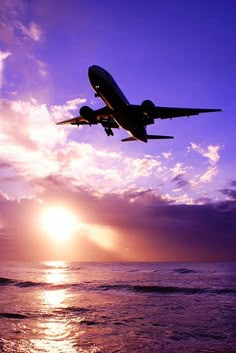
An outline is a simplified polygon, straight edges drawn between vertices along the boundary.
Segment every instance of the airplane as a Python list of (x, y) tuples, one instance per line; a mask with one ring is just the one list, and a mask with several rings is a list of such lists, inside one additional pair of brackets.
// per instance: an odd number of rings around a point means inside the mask
[(108, 136), (113, 136), (114, 134), (112, 129), (121, 128), (125, 129), (129, 134), (130, 136), (121, 140), (123, 142), (139, 140), (147, 143), (148, 140), (153, 139), (172, 139), (174, 136), (152, 135), (147, 134), (146, 126), (154, 124), (154, 119), (170, 119), (185, 116), (187, 117), (201, 113), (217, 112), (222, 110), (219, 109), (178, 108), (157, 106), (150, 100), (145, 100), (139, 105), (130, 104), (118, 85), (109, 72), (97, 65), (89, 66), (88, 75), (90, 83), (95, 92), (95, 97), (100, 97), (105, 104), (105, 106), (96, 110), (94, 110), (88, 106), (82, 106), (79, 112), (80, 115), (73, 118), (55, 123), (58, 125), (64, 124), (81, 125), (91, 125), (101, 124)]

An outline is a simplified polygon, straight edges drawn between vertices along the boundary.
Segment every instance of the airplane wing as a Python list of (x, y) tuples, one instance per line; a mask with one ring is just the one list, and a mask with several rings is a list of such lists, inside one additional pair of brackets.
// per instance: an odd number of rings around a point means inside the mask
[[(180, 117), (187, 117), (200, 114), (200, 113), (204, 113), (217, 112), (222, 110), (220, 109), (209, 109), (189, 108), (185, 108), (165, 107), (157, 106), (153, 105), (153, 106), (154, 107), (150, 106), (150, 111), (147, 111), (147, 116), (152, 119), (170, 119)], [(144, 114), (143, 110), (142, 105), (129, 105), (129, 108), (132, 115), (138, 114), (139, 116)]]
[(83, 125), (90, 124), (87, 121), (80, 116), (79, 116), (72, 118), (58, 122), (56, 122), (56, 125), (62, 125), (66, 124), (77, 125)]
[(104, 107), (96, 110), (91, 110), (93, 114), (94, 118), (95, 119), (91, 122), (90, 122), (81, 116), (74, 117), (66, 120), (61, 121), (56, 123), (56, 125), (61, 125), (65, 124), (78, 125), (76, 126), (84, 125), (99, 124), (99, 123), (104, 127), (116, 128), (120, 127), (118, 125), (111, 115), (110, 109), (108, 107)]
[(155, 107), (153, 114), (153, 118), (155, 119), (157, 118), (164, 119), (189, 116), (196, 115), (202, 113), (217, 112), (222, 110), (220, 109), (208, 109), (188, 108), (183, 108), (163, 107), (157, 107), (159, 106)]

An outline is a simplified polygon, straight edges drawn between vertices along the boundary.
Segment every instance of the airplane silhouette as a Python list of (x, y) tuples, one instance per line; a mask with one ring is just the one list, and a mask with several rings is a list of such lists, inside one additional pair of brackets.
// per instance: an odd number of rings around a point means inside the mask
[(149, 125), (154, 124), (154, 119), (170, 119), (178, 117), (197, 115), (201, 113), (217, 112), (222, 110), (219, 109), (178, 108), (155, 106), (151, 100), (145, 100), (139, 105), (130, 104), (125, 96), (111, 75), (104, 69), (96, 65), (92, 65), (88, 70), (89, 80), (95, 92), (95, 97), (99, 97), (104, 101), (105, 106), (99, 109), (95, 110), (87, 106), (81, 107), (79, 116), (56, 123), (58, 125), (64, 124), (81, 125), (90, 125), (101, 124), (108, 136), (114, 136), (113, 129), (121, 127), (127, 131), (130, 136), (121, 140), (122, 142), (138, 140), (142, 141), (146, 143), (149, 139), (170, 139), (174, 136), (152, 135), (148, 135), (146, 131), (146, 126)]

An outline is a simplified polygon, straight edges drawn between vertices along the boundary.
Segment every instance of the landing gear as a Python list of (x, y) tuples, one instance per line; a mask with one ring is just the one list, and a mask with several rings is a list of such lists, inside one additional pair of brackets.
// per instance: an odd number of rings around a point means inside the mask
[[(100, 86), (98, 85), (97, 86), (96, 84), (95, 89), (97, 92), (100, 88)], [(94, 95), (96, 96), (94, 97), (100, 97), (99, 93), (96, 92)]]
[(114, 134), (111, 128), (107, 127), (106, 126), (105, 131), (108, 137), (109, 136), (114, 136)]

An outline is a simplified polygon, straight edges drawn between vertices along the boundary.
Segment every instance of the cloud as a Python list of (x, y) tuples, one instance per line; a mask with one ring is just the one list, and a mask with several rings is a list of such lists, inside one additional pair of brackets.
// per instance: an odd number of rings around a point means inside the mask
[[(10, 1), (6, 0), (1, 0), (0, 22), (0, 41), (7, 52), (12, 53), (12, 57), (9, 63), (10, 64), (8, 72), (10, 75), (11, 81), (6, 77), (8, 84), (9, 82), (8, 91), (5, 89), (5, 93), (9, 94), (9, 92), (19, 92), (25, 96), (34, 93), (41, 91), (42, 93), (42, 89), (40, 86), (39, 77), (44, 79), (43, 85), (48, 74), (47, 64), (41, 59), (35, 51), (37, 48), (36, 44), (41, 43), (43, 38), (43, 31), (39, 23), (35, 21), (28, 22), (30, 6), (27, 2), (14, 0)], [(1, 72), (2, 61), (0, 58), (0, 86), (2, 85)]]
[[(215, 165), (211, 165), (213, 166), (208, 167), (207, 171), (199, 177), (199, 181), (197, 182), (202, 183), (209, 182), (216, 176), (218, 171), (216, 166)], [(193, 183), (193, 185), (197, 185), (195, 184)]]
[(80, 104), (81, 106), (81, 104), (86, 102), (86, 99), (82, 98), (78, 98), (71, 100), (67, 101), (65, 105), (64, 106), (66, 110), (75, 110), (77, 109)]
[(10, 54), (11, 56), (11, 53), (9, 52), (4, 52), (0, 51), (0, 58), (1, 62), (6, 59)]
[(236, 187), (236, 180), (231, 180), (230, 183), (231, 188), (232, 187)]
[(167, 159), (169, 159), (173, 158), (173, 156), (172, 151), (168, 151), (170, 152), (166, 152), (162, 153), (163, 157)]
[[(184, 194), (181, 193), (181, 194), (173, 196), (168, 193), (162, 195), (162, 199), (168, 202), (168, 203), (175, 204), (180, 204), (193, 205), (194, 203), (193, 198), (191, 197), (187, 194), (186, 193)], [(178, 189), (177, 191), (179, 191)]]
[(232, 200), (236, 200), (236, 190), (234, 189), (221, 189), (220, 191), (230, 199)]
[[(2, 174), (0, 188), (12, 197), (19, 196), (19, 189), (22, 195), (33, 195), (44, 187), (39, 178), (55, 178), (59, 176), (69, 185), (72, 190), (77, 187), (95, 188), (98, 194), (114, 193), (119, 194), (135, 189), (142, 190), (151, 190), (155, 193), (174, 203), (193, 203), (203, 196), (203, 190), (198, 195), (198, 187), (210, 182), (216, 172), (214, 164), (210, 165), (211, 169), (207, 169), (207, 172), (195, 174), (201, 165), (194, 166), (185, 162), (176, 162), (174, 158), (167, 158), (161, 154), (154, 156), (142, 154), (132, 155), (121, 150), (112, 150), (108, 148), (100, 147), (98, 142), (92, 144), (86, 143), (80, 143), (71, 139), (71, 134), (75, 128), (65, 128), (61, 126), (56, 126), (54, 122), (72, 116), (71, 112), (84, 102), (83, 97), (67, 101), (64, 105), (48, 107), (44, 104), (40, 104), (34, 98), (27, 102), (16, 100), (1, 99), (0, 124), (0, 135), (1, 143), (0, 148), (1, 162), (0, 166)], [(194, 191), (189, 187), (195, 185)], [(174, 183), (176, 187), (172, 188)], [(13, 183), (14, 187), (10, 188)]]
[(26, 150), (33, 150), (53, 147), (57, 144), (61, 143), (65, 143), (66, 136), (63, 130), (59, 130), (51, 121), (51, 118), (45, 104), (40, 104), (34, 99), (28, 102), (24, 102), (19, 100), (15, 101), (10, 101), (2, 98), (1, 103), (1, 137), (5, 144), (5, 152), (9, 153), (11, 149)]
[(220, 146), (216, 145), (211, 145), (207, 146), (207, 149), (202, 148), (201, 146), (194, 143), (191, 143), (189, 149), (188, 147), (188, 151), (192, 150), (197, 152), (198, 153), (202, 156), (208, 159), (209, 163), (214, 165), (219, 161), (220, 157), (219, 150), (220, 150)]
[(184, 168), (183, 163), (179, 162), (177, 163), (176, 163), (174, 167), (169, 170), (172, 172), (173, 177), (175, 177), (181, 175), (185, 175), (186, 173), (187, 166), (186, 168), (185, 166)]
[[(53, 119), (64, 112), (70, 115), (69, 111), (74, 109), (85, 100), (79, 98), (67, 102), (62, 106), (53, 106), (49, 110), (45, 104), (40, 104), (34, 99), (28, 102), (17, 101), (1, 100), (1, 121), (0, 138), (2, 142), (0, 149), (2, 168), (7, 165), (14, 170), (21, 183), (22, 178), (37, 190), (39, 185), (39, 177), (44, 178), (55, 175), (61, 175), (66, 181), (70, 180), (71, 187), (82, 185), (89, 187), (94, 185), (103, 192), (109, 192), (113, 190), (120, 191), (128, 188), (140, 178), (144, 178), (161, 170), (161, 162), (157, 159), (148, 157), (140, 158), (133, 158), (125, 156), (120, 152), (115, 152), (100, 148), (100, 149), (89, 144), (76, 142), (69, 139), (69, 134), (68, 130), (54, 124)], [(131, 168), (134, 173), (129, 173)], [(125, 178), (127, 183), (122, 183)]]
[(17, 23), (17, 28), (28, 38), (29, 38), (34, 41), (37, 42), (42, 38), (42, 30), (40, 26), (36, 23), (33, 20), (29, 25), (28, 27), (24, 25), (20, 22)]
[(34, 178), (47, 175), (58, 171), (57, 161), (52, 152), (55, 147), (66, 143), (66, 134), (64, 130), (58, 129), (56, 125), (52, 123), (51, 118), (45, 104), (39, 104), (34, 100), (29, 102), (15, 101), (1, 100), (0, 125), (0, 137), (1, 143), (0, 148), (0, 152), (2, 163), (7, 163), (19, 179), (19, 186), (22, 182), (22, 178), (30, 183)]
[[(183, 163), (177, 162), (173, 168), (170, 168), (173, 178), (172, 177), (172, 182), (175, 183), (178, 189), (176, 190), (175, 188), (175, 192), (180, 191), (181, 191), (182, 188), (188, 188), (189, 186), (189, 181), (185, 178), (187, 178), (186, 175), (189, 170), (191, 170), (191, 167), (187, 166), (184, 166)], [(182, 196), (177, 197), (178, 200), (180, 198), (181, 200), (186, 198), (186, 195), (180, 195)], [(191, 201), (192, 203), (192, 198)]]
[(13, 0), (11, 1), (5, 0), (1, 0), (0, 22), (0, 37), (1, 43), (3, 43), (8, 46), (14, 44), (15, 38), (15, 32), (14, 34), (15, 24), (16, 20), (22, 15), (22, 2), (17, 1)]
[(29, 4), (28, 6), (27, 2), (14, 0), (10, 1), (6, 0), (1, 0), (0, 25), (0, 37), (1, 41), (9, 46), (16, 46), (20, 42), (22, 35), (24, 39), (26, 38), (38, 43), (42, 38), (42, 29), (40, 25), (34, 21), (31, 21), (28, 25), (24, 24), (25, 20), (28, 16)]
[(200, 145), (194, 144), (196, 143), (191, 143), (187, 150), (188, 152), (193, 151), (197, 152), (199, 154), (203, 157), (207, 159), (208, 163), (208, 167), (206, 171), (202, 174), (200, 175), (195, 175), (190, 182), (191, 186), (196, 187), (204, 183), (211, 182), (218, 172), (218, 169), (217, 164), (220, 159), (220, 146), (218, 145), (210, 145), (206, 147), (208, 148), (204, 148)]
[(189, 186), (189, 182), (186, 180), (185, 179), (183, 176), (183, 174), (179, 174), (175, 176), (172, 180), (175, 184), (176, 182), (177, 187), (181, 189), (182, 188), (187, 187)]
[[(24, 178), (37, 186), (39, 177), (46, 177), (52, 175), (60, 175), (66, 179), (71, 179), (71, 187), (78, 185), (84, 185), (89, 187), (94, 185), (103, 192), (109, 192), (113, 190), (120, 191), (133, 186), (132, 184), (137, 182), (138, 179), (146, 178), (154, 174), (161, 174), (163, 170), (162, 163), (158, 158), (148, 157), (138, 158), (126, 156), (121, 152), (115, 152), (102, 148), (98, 148), (87, 143), (80, 143), (70, 140), (68, 129), (54, 125), (53, 120), (63, 113), (71, 116), (69, 111), (76, 108), (76, 106), (85, 100), (80, 99), (70, 100), (62, 106), (53, 106), (49, 110), (45, 104), (40, 104), (34, 99), (28, 102), (3, 100), (1, 102), (1, 124), (0, 137), (2, 142), (0, 149), (2, 163), (8, 163), (16, 172), (18, 176)], [(126, 181), (125, 185), (123, 182), (124, 178)]]
[[(0, 202), (1, 213), (0, 226), (0, 251), (9, 257), (22, 259), (30, 257), (38, 260), (42, 253), (47, 258), (64, 258), (62, 249), (52, 253), (52, 245), (42, 232), (39, 221), (39, 214), (45, 206), (52, 204), (61, 204), (73, 209), (85, 226), (82, 234), (76, 234), (68, 245), (68, 249), (63, 249), (68, 255), (67, 259), (98, 259), (102, 261), (115, 260), (151, 261), (188, 260), (200, 261), (234, 259), (233, 249), (235, 242), (235, 193), (229, 188), (222, 188), (221, 194), (225, 201), (215, 202), (207, 198), (207, 194), (201, 199), (189, 193), (188, 181), (191, 173), (197, 173), (192, 165), (160, 155), (155, 156), (141, 155), (132, 156), (120, 150), (101, 148), (98, 144), (80, 143), (71, 139), (69, 130), (56, 126), (53, 121), (57, 113), (63, 111), (69, 113), (83, 101), (78, 98), (70, 101), (61, 106), (48, 107), (32, 99), (27, 102), (1, 99), (0, 124), (1, 185)], [(210, 167), (214, 168), (218, 160), (216, 150), (201, 147)], [(179, 191), (173, 191), (173, 182), (179, 187)], [(202, 173), (197, 179), (208, 177)], [(209, 174), (208, 181), (213, 177)], [(229, 185), (234, 186), (234, 181)]]
[(4, 66), (4, 62), (8, 56), (9, 57), (11, 54), (11, 53), (7, 51), (7, 52), (0, 51), (0, 89), (2, 88), (3, 82), (3, 76)]
[[(9, 237), (8, 250), (14, 258), (26, 259), (30, 257), (38, 259), (58, 257), (62, 259), (105, 260), (144, 261), (231, 261), (235, 260), (236, 230), (236, 201), (228, 201), (199, 205), (173, 204), (156, 195), (151, 191), (136, 191), (120, 194), (108, 193), (101, 196), (90, 190), (80, 187), (72, 191), (60, 177), (54, 177), (54, 180), (41, 179), (45, 190), (32, 199), (8, 200), (2, 198), (1, 203), (2, 216), (1, 225), (4, 230), (4, 238)], [(45, 237), (40, 228), (39, 217), (45, 205), (60, 204), (70, 207), (84, 224), (84, 232), (75, 234), (64, 251), (57, 249), (57, 245), (52, 246), (50, 238)], [(0, 252), (6, 253), (6, 247), (1, 241)], [(10, 243), (10, 239), (15, 241)], [(103, 238), (100, 242), (99, 238)]]
[(44, 78), (48, 75), (48, 71), (46, 63), (41, 60), (40, 60), (36, 58), (32, 57), (33, 60), (37, 66), (39, 74), (42, 78)]
[(77, 109), (79, 105), (86, 102), (86, 99), (84, 98), (75, 98), (77, 99), (70, 100), (65, 103), (66, 104), (60, 105), (55, 105), (50, 107), (50, 113), (55, 120), (56, 121), (64, 120), (73, 116), (71, 115), (70, 111), (72, 110), (72, 111)]
[(129, 164), (132, 171), (132, 175), (134, 178), (145, 177), (146, 177), (154, 173), (157, 173), (162, 171), (162, 163), (160, 160), (153, 158), (146, 157), (140, 158), (133, 158), (127, 157), (129, 158), (126, 158), (125, 162), (128, 166)]

